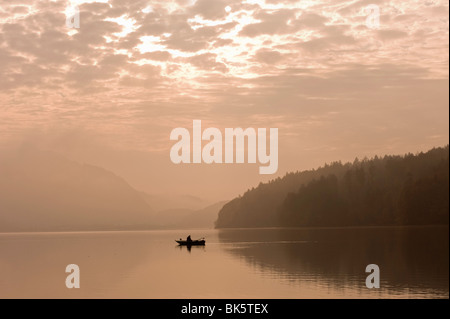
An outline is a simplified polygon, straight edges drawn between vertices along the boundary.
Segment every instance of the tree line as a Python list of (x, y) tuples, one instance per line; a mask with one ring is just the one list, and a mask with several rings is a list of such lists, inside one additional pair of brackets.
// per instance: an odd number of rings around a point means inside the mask
[(286, 174), (283, 178), (279, 178), (249, 190), (243, 195), (226, 204), (220, 212), (216, 224), (216, 228), (243, 227), (259, 227), (346, 226), (395, 225), (420, 225), (449, 224), (449, 146), (414, 155), (377, 157), (370, 159), (356, 160), (352, 163), (335, 162), (314, 170)]

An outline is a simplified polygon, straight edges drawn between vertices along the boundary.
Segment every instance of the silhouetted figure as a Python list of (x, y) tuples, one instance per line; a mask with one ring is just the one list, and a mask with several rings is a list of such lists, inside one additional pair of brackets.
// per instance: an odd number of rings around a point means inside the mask
[(189, 236), (188, 236), (186, 241), (189, 243), (193, 242), (192, 241), (190, 234)]

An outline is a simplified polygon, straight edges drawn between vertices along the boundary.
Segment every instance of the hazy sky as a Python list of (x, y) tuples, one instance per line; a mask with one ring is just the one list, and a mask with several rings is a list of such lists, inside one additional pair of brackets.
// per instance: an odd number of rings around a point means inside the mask
[[(414, 152), (449, 144), (449, 104), (448, 83), (449, 25), (448, 0), (391, 1), (223, 0), (114, 0), (91, 3), (84, 1), (62, 1), (0, 0), (0, 140), (2, 144), (19, 145), (23, 143), (60, 152), (75, 160), (95, 164), (114, 171), (139, 189), (154, 193), (183, 193), (218, 199), (228, 199), (259, 183), (294, 170), (309, 169), (334, 160), (351, 160), (355, 157)], [(259, 176), (258, 165), (175, 166), (170, 160), (170, 131), (178, 126), (191, 129), (193, 119), (202, 119), (204, 127), (279, 128), (279, 171), (275, 176)], [(378, 5), (381, 13), (379, 29), (366, 26), (368, 11), (364, 10), (370, 4)], [(80, 10), (80, 29), (67, 28), (66, 21), (76, 4)]]

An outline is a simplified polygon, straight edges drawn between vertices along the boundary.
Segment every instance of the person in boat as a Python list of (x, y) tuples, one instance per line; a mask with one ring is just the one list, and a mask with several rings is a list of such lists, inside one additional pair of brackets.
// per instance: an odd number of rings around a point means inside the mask
[(186, 241), (189, 243), (191, 243), (192, 242), (191, 235), (188, 236)]

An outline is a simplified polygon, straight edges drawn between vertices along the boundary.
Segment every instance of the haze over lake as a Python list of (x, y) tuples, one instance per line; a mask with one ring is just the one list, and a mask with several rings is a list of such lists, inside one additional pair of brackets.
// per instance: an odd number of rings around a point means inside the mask
[[(329, 228), (194, 230), (176, 230), (129, 232), (44, 233), (0, 234), (0, 298), (234, 298), (449, 298), (449, 267), (448, 226), (434, 227), (424, 227)], [(369, 290), (365, 285), (365, 266), (375, 263), (381, 268), (381, 288)], [(65, 285), (65, 267), (69, 264), (79, 264), (81, 275), (81, 288), (69, 290)], [(206, 237), (207, 243), (205, 247), (178, 247), (174, 240), (189, 234), (194, 238)]]
[[(0, 0), (0, 298), (250, 298), (449, 298), (449, 123), (449, 1), (281, 0)], [(381, 271), (380, 289), (366, 288), (368, 264)], [(174, 241), (191, 235), (193, 240), (206, 237), (206, 247), (181, 247)], [(81, 288), (66, 288), (79, 269)]]

